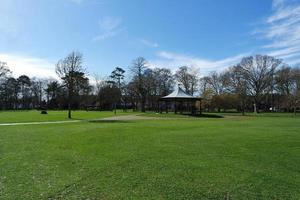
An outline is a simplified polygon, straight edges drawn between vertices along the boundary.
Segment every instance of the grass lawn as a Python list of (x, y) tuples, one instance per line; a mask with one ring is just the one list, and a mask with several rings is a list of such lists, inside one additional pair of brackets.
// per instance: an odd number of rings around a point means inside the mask
[[(178, 199), (300, 199), (300, 117), (293, 117), (285, 115), (260, 115), (259, 117), (251, 116), (242, 117), (234, 116), (222, 118), (165, 118), (153, 120), (146, 120), (122, 122), (83, 122), (68, 124), (31, 125), (19, 126), (0, 126), (0, 199)], [(14, 122), (18, 120), (36, 121), (36, 117), (29, 117), (31, 113), (22, 113), (0, 112), (0, 122)], [(114, 113), (91, 113), (79, 112), (73, 114), (79, 118), (100, 118)], [(50, 113), (47, 120), (65, 120), (65, 112), (57, 112), (54, 118)]]
[[(53, 111), (49, 110), (47, 115), (44, 115), (40, 114), (40, 111), (34, 110), (30, 111), (0, 111), (0, 124), (3, 123), (25, 122), (34, 122), (55, 121), (62, 121), (69, 120), (67, 116), (67, 111)], [(114, 112), (110, 111), (72, 111), (72, 116), (73, 120), (97, 119), (108, 117), (111, 117), (115, 115)], [(120, 110), (118, 110), (116, 115), (126, 115), (135, 114), (129, 111), (128, 112), (124, 112)]]

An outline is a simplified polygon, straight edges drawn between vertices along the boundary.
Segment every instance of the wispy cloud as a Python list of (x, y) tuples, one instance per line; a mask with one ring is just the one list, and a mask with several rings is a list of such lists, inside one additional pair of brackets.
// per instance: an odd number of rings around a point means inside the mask
[(261, 36), (268, 41), (268, 44), (264, 45), (263, 48), (270, 55), (285, 59), (289, 62), (289, 61), (293, 60), (295, 62), (300, 62), (300, 3), (292, 0), (273, 0), (272, 6), (273, 10), (272, 14), (264, 21), (263, 26), (264, 27), (255, 33)]
[(146, 46), (153, 48), (155, 48), (159, 47), (159, 44), (155, 42), (150, 41), (145, 39), (139, 39), (139, 42)]
[(194, 56), (164, 51), (162, 51), (157, 53), (157, 58), (153, 60), (150, 61), (150, 67), (165, 67), (174, 70), (178, 69), (178, 67), (183, 66), (190, 66), (196, 68), (200, 70), (201, 74), (207, 74), (212, 71), (220, 71), (226, 68), (235, 64), (239, 63), (241, 59), (245, 56), (249, 55), (249, 53), (242, 54), (227, 58), (219, 60), (210, 60), (201, 58)]
[(2, 62), (6, 62), (13, 73), (13, 76), (17, 77), (21, 75), (27, 75), (31, 77), (37, 77), (46, 78), (50, 77), (55, 78), (57, 77), (55, 73), (55, 64), (47, 60), (39, 58), (27, 56), (12, 54), (1, 54), (0, 52), (0, 59)]
[(121, 24), (122, 20), (118, 18), (106, 17), (99, 21), (99, 25), (101, 32), (101, 33), (92, 39), (95, 41), (101, 41), (115, 36), (122, 32)]
[(273, 8), (277, 8), (282, 6), (285, 2), (287, 0), (273, 0), (272, 5)]

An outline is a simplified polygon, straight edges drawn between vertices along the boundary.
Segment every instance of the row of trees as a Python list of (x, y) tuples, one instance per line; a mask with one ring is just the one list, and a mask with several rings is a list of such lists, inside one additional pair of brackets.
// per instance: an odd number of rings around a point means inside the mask
[(300, 68), (295, 67), (293, 68), (281, 62), (281, 60), (268, 56), (257, 55), (244, 58), (242, 60), (237, 66), (230, 67), (221, 73), (213, 72), (208, 76), (201, 78), (201, 83), (202, 95), (205, 100), (205, 106), (207, 110), (212, 110), (216, 109), (220, 111), (222, 109), (238, 109), (244, 113), (246, 111), (244, 110), (258, 112), (261, 110), (266, 111), (296, 111), (300, 103)]
[(130, 108), (143, 111), (147, 110), (158, 110), (158, 99), (168, 94), (174, 89), (175, 85), (180, 84), (189, 94), (203, 97), (202, 107), (209, 111), (223, 111), (234, 109), (242, 112), (249, 111), (259, 112), (260, 110), (267, 111), (295, 111), (299, 107), (300, 85), (300, 69), (296, 67), (293, 68), (285, 64), (280, 60), (273, 57), (260, 55), (243, 58), (240, 63), (235, 66), (230, 67), (222, 72), (211, 72), (208, 76), (200, 77), (199, 71), (195, 68), (186, 66), (179, 67), (175, 73), (166, 68), (149, 68), (146, 59), (139, 57), (133, 61), (126, 78), (124, 69), (120, 67), (115, 68), (107, 78), (100, 78), (96, 74), (94, 77), (94, 83), (90, 84), (87, 72), (82, 62), (82, 54), (77, 52), (73, 52), (65, 58), (59, 61), (56, 66), (56, 72), (60, 80), (31, 78), (25, 75), (16, 78), (12, 77), (10, 70), (6, 63), (0, 62), (0, 109), (30, 109), (34, 108), (61, 109), (68, 109), (70, 119), (72, 109), (99, 109), (112, 110), (116, 108)]
[[(81, 65), (82, 55), (74, 52), (64, 59), (58, 62), (56, 69), (57, 74), (63, 81), (59, 81), (54, 79), (49, 79), (31, 78), (25, 75), (22, 75), (17, 78), (13, 77), (6, 63), (0, 61), (0, 109), (7, 110), (47, 108), (55, 109), (80, 108), (82, 105), (87, 103), (93, 88), (89, 83), (89, 79), (85, 76), (85, 72)], [(71, 114), (69, 114), (70, 118)]]

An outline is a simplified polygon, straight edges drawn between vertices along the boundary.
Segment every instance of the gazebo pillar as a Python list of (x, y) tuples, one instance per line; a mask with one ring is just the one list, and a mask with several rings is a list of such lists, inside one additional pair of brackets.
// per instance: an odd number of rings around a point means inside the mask
[(184, 113), (183, 112), (183, 101), (178, 102), (180, 103), (179, 106), (180, 110), (180, 114)]
[(168, 104), (166, 100), (165, 102), (165, 110), (167, 114), (168, 112)]

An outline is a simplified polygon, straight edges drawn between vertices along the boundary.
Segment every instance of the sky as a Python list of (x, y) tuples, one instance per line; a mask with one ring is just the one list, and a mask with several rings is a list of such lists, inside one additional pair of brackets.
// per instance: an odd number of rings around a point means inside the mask
[(179, 67), (185, 65), (200, 69), (200, 74), (204, 75), (212, 71), (220, 71), (239, 62), (242, 57), (258, 54), (266, 54), (282, 59), (287, 63), (293, 65), (300, 63), (300, 0), (225, 0), (132, 0), (128, 1), (118, 0), (0, 0), (0, 61), (7, 62), (15, 77), (24, 74), (41, 78), (56, 77), (55, 64), (74, 50), (82, 53), (84, 58), (84, 64), (91, 77), (94, 73), (105, 77), (116, 67), (121, 67), (128, 71), (133, 59), (141, 56), (147, 59), (150, 67), (165, 67), (174, 71)]

